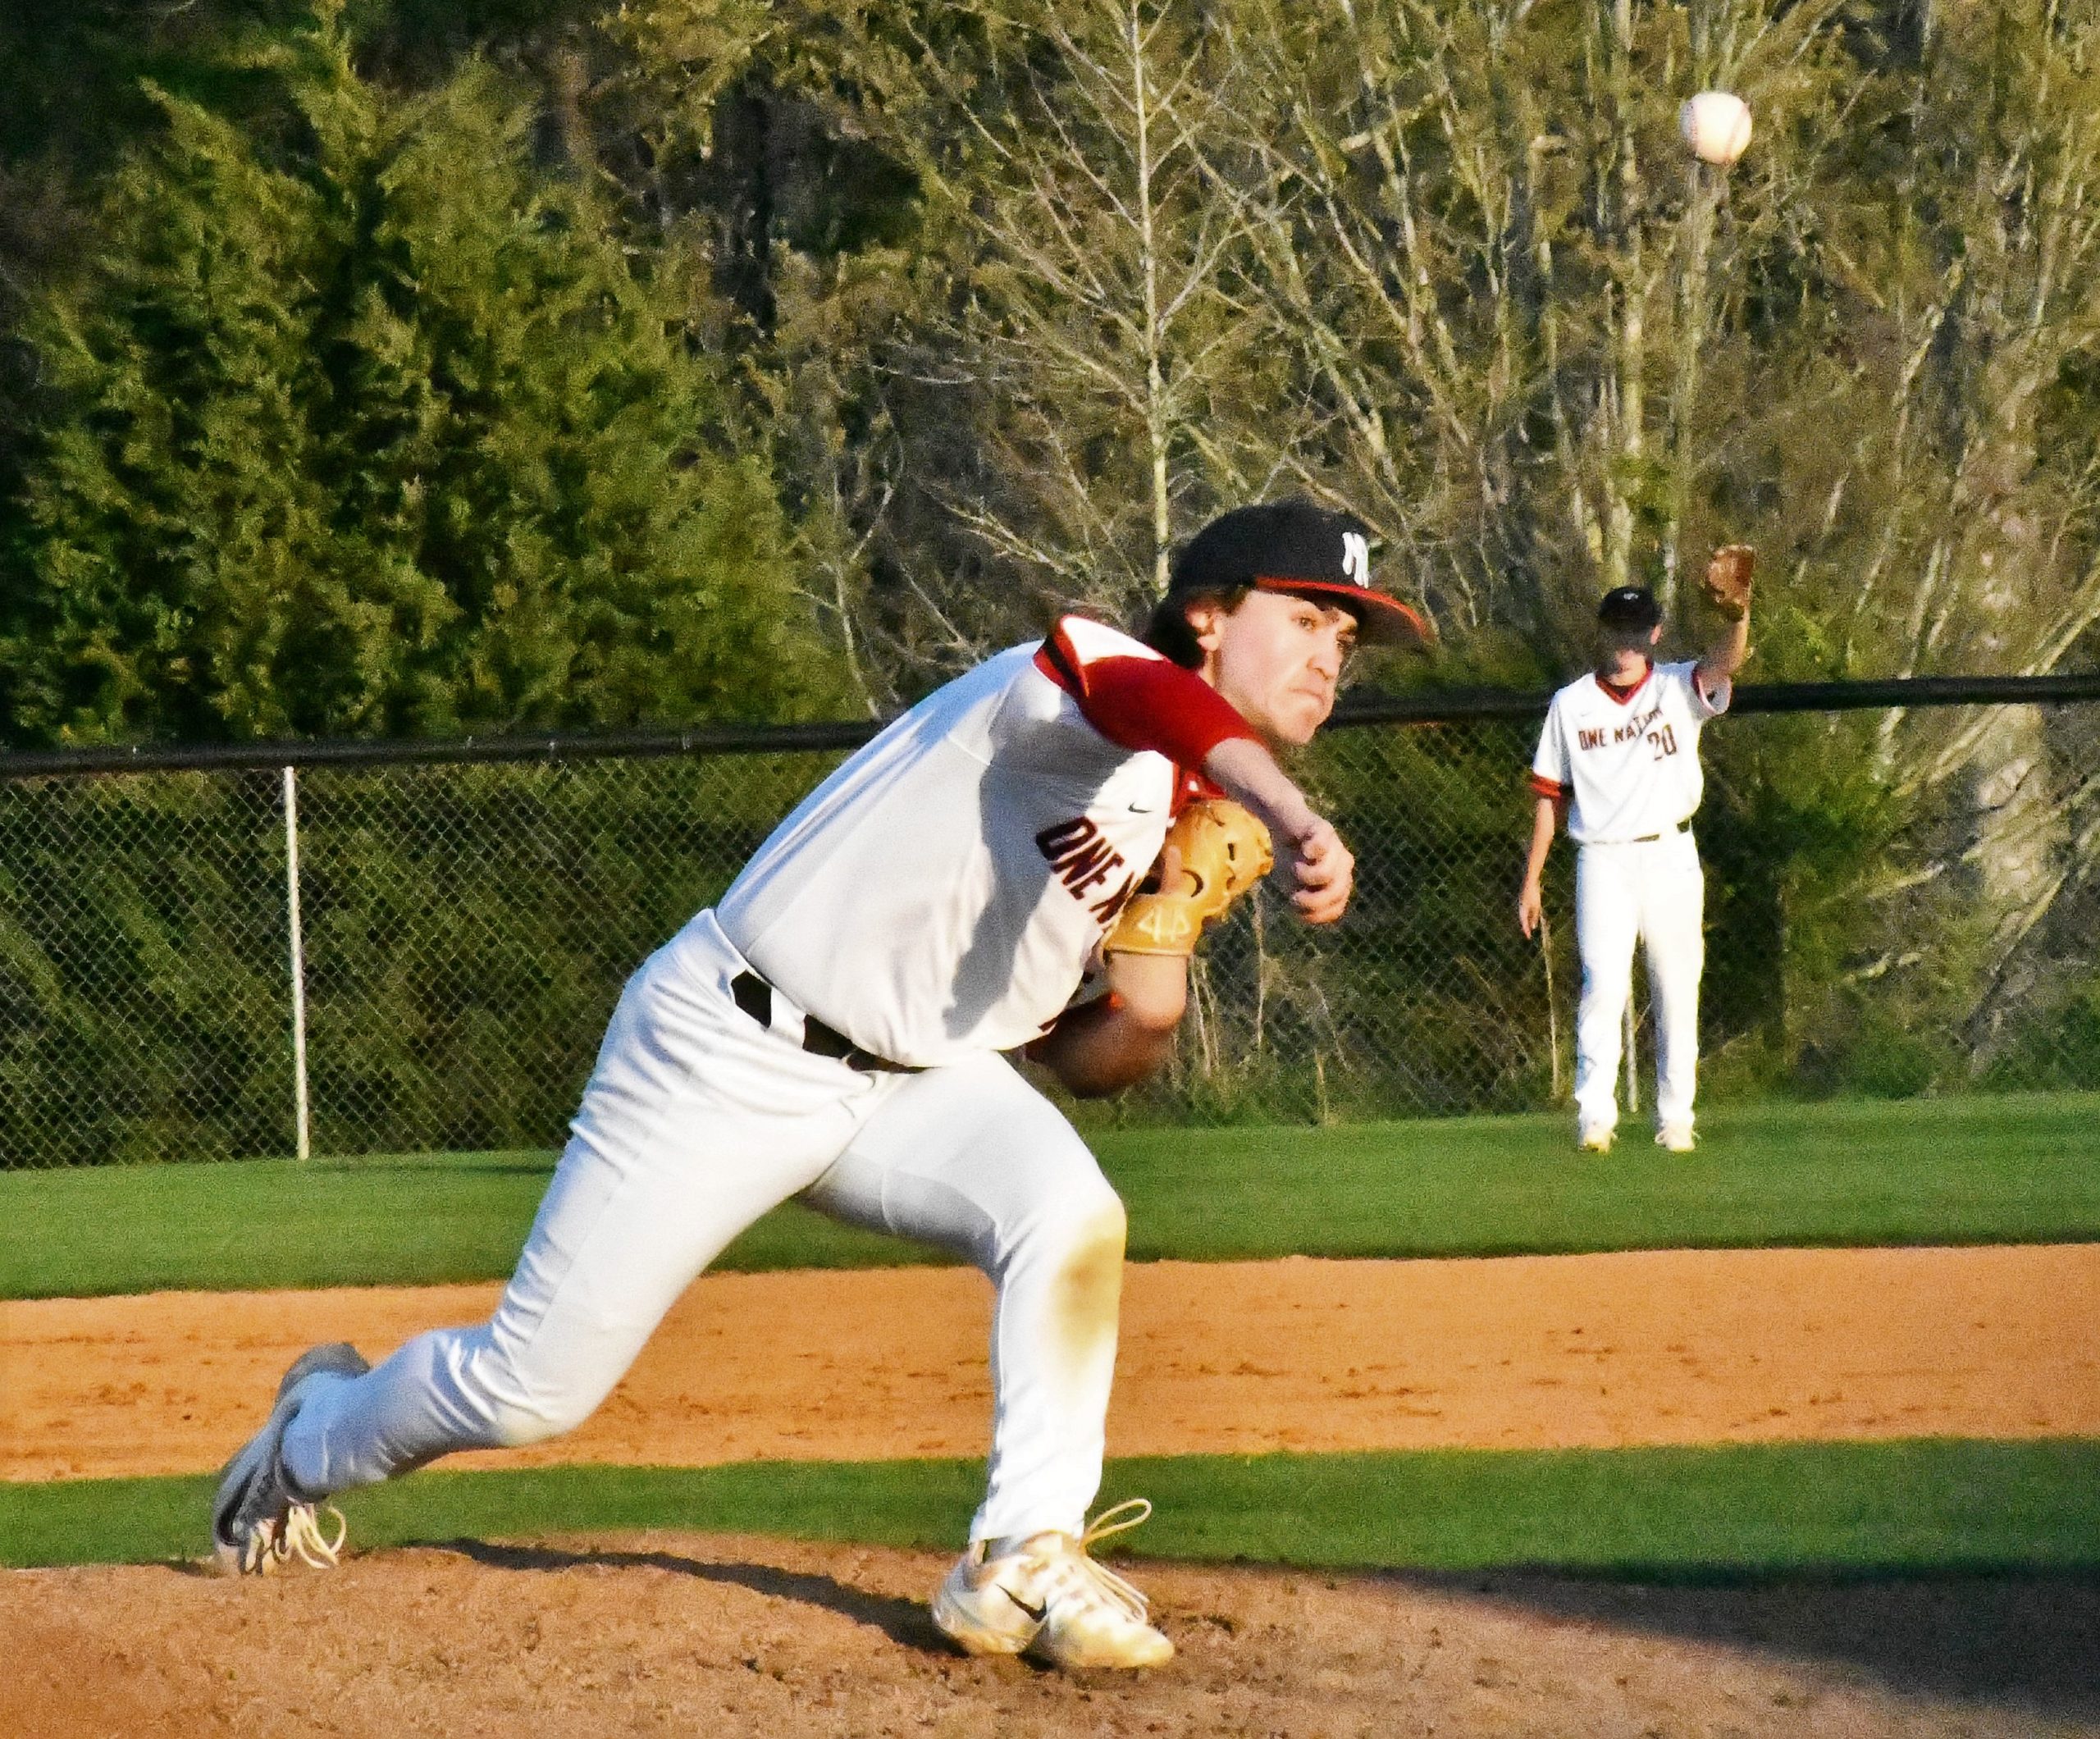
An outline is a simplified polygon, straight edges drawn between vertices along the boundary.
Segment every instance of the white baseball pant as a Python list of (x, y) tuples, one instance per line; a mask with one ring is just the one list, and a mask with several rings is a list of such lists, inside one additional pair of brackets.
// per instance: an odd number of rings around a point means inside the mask
[(1686, 829), (1667, 832), (1655, 840), (1581, 846), (1577, 864), (1576, 924), (1582, 981), (1577, 1021), (1577, 1063), (1573, 1097), (1583, 1129), (1616, 1127), (1623, 1025), (1637, 940), (1645, 948), (1657, 1038), (1656, 1119), (1659, 1127), (1692, 1125), (1698, 1050), (1698, 993), (1703, 964), (1703, 874), (1691, 833)]
[(573, 1429), (603, 1401), (679, 1294), (740, 1231), (791, 1195), (850, 1222), (938, 1244), (981, 1267), (997, 1289), (990, 1356), (995, 1398), (988, 1494), (972, 1525), (972, 1540), (1080, 1530), (1098, 1485), (1116, 1339), (1125, 1228), (1123, 1206), (1070, 1124), (1002, 1057), (990, 1053), (916, 1074), (862, 1073), (759, 1025), (735, 1005), (728, 986), (746, 965), (707, 911), (638, 970), (620, 998), (555, 1175), (498, 1310), (486, 1324), (421, 1335), (362, 1378), (317, 1383), (285, 1436), (285, 1467), (297, 1486), (313, 1497), (376, 1482), (454, 1450), (527, 1445)]

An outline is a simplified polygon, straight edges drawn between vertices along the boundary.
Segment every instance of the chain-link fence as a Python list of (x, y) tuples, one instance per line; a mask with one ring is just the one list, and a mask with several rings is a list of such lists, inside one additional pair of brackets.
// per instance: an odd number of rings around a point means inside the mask
[[(664, 739), (471, 750), (316, 745), (288, 770), (255, 750), (158, 755), (153, 770), (116, 770), (124, 756), (15, 758), (0, 780), (0, 1166), (557, 1145), (623, 979), (650, 951), (722, 891), (750, 851), (858, 733), (848, 727)], [(1696, 828), (1709, 870), (1702, 1085), (1710, 1096), (1773, 1091), (1911, 1093), (1995, 1086), (2100, 1086), (2099, 705), (1919, 705), (1949, 697), (1912, 687), (1875, 711), (1839, 710), (1863, 691), (1755, 690), (1706, 738), (1709, 792)], [(1162, 1077), (1107, 1114), (1126, 1119), (1271, 1120), (1539, 1109), (1566, 1102), (1576, 990), (1568, 845), (1554, 847), (1543, 940), (1518, 934), (1513, 903), (1532, 803), (1521, 778), (1537, 731), (1537, 701), (1505, 696), (1432, 708), (1395, 704), (1325, 733), (1299, 770), (1358, 853), (1358, 894), (1340, 925), (1308, 931), (1266, 889), (1205, 943), (1179, 1053)], [(2100, 682), (2061, 678), (2049, 698), (2100, 695)]]

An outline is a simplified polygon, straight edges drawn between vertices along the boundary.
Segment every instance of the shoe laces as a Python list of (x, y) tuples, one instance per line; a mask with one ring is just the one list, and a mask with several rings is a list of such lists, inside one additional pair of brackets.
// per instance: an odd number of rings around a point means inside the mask
[(267, 1556), (274, 1565), (285, 1563), (294, 1557), (310, 1568), (322, 1569), (337, 1568), (340, 1554), (347, 1537), (347, 1521), (340, 1510), (332, 1505), (326, 1506), (336, 1525), (333, 1540), (325, 1535), (319, 1520), (317, 1504), (294, 1502), (281, 1523), (266, 1531), (259, 1530), (250, 1552), (258, 1558)]
[(1061, 1555), (1075, 1575), (1077, 1593), (1106, 1604), (1135, 1623), (1148, 1624), (1148, 1602), (1139, 1590), (1090, 1556), (1090, 1549), (1097, 1543), (1142, 1525), (1153, 1513), (1149, 1500), (1140, 1497), (1127, 1499), (1102, 1512), (1087, 1523), (1073, 1550)]

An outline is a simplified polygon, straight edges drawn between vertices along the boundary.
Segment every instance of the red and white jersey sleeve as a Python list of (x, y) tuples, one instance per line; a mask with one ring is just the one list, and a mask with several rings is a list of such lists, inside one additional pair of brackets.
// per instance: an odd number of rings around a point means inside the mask
[(1010, 1050), (1037, 1036), (1067, 1005), (1111, 919), (1157, 857), (1183, 783), (1176, 763), (1197, 764), (1219, 740), (1250, 733), (1236, 712), (1199, 678), (1126, 636), (1098, 623), (1068, 617), (1047, 641), (1013, 648), (934, 692), (842, 765), (788, 817), (755, 854), (716, 908), (722, 931), (755, 969), (796, 1003), (865, 1048), (902, 1063), (929, 1067), (983, 1050)]
[(1645, 680), (1623, 695), (1586, 674), (1554, 693), (1530, 771), (1534, 791), (1568, 801), (1569, 835), (1581, 844), (1616, 843), (1645, 838), (1673, 829), (1696, 812), (1704, 788), (1697, 744), (1703, 723), (1727, 710), (1731, 690), (1724, 680), (1707, 692), (1692, 662), (1651, 666)]
[(1125, 634), (1085, 618), (1070, 616), (1061, 618), (1034, 655), (1038, 668), (1074, 697), (1087, 721), (1110, 741), (1130, 750), (1162, 752), (1183, 768), (1198, 769), (1209, 752), (1221, 740), (1253, 734), (1236, 710), (1202, 679)]

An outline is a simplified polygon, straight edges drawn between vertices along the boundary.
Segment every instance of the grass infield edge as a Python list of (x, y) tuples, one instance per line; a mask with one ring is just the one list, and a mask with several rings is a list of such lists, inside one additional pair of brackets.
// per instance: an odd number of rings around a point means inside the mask
[[(1129, 1458), (1110, 1463), (1101, 1499), (1148, 1495), (1157, 1514), (1131, 1544), (1137, 1557), (1363, 1571), (1526, 1569), (1646, 1580), (1709, 1582), (2035, 1572), (2100, 1573), (2100, 1439), (1911, 1440), (1564, 1451), (1425, 1451)], [(910, 1460), (869, 1463), (766, 1463), (698, 1468), (581, 1466), (486, 1472), (428, 1472), (342, 1499), (354, 1550), (673, 1528), (949, 1550), (960, 1546), (983, 1486), (981, 1462)], [(205, 1555), (211, 1476), (0, 1485), (0, 1563), (16, 1568), (187, 1562)]]

